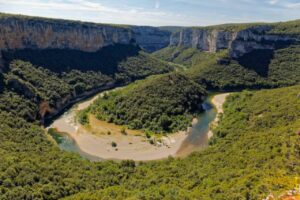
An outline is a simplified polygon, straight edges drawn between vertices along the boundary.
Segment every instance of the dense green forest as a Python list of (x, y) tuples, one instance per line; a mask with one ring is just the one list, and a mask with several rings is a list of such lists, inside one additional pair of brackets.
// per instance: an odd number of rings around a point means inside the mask
[(230, 96), (224, 107), (225, 112), (218, 127), (215, 131), (215, 136), (210, 147), (202, 151), (181, 159), (170, 158), (166, 160), (135, 164), (132, 160), (116, 163), (109, 161), (94, 163), (85, 160), (76, 155), (59, 150), (40, 127), (4, 111), (0, 112), (0, 164), (0, 199), (57, 199), (76, 194), (68, 199), (168, 199), (172, 198), (179, 199), (261, 199), (271, 192), (278, 193), (292, 187), (294, 177), (300, 173), (300, 167), (299, 147), (300, 138), (297, 134), (300, 124), (299, 86), (253, 92), (247, 91)]
[(166, 132), (175, 132), (181, 130), (186, 130), (187, 126), (191, 123), (193, 115), (202, 110), (201, 104), (206, 94), (205, 90), (200, 86), (183, 75), (179, 73), (171, 73), (164, 75), (160, 75), (148, 78), (145, 80), (139, 81), (123, 89), (108, 93), (108, 95), (105, 95), (97, 100), (86, 110), (81, 111), (79, 118), (82, 123), (87, 123), (87, 115), (90, 113), (96, 116), (96, 118), (121, 125), (127, 125), (131, 129), (142, 129), (157, 133)]
[[(47, 110), (55, 109), (78, 97), (83, 96), (87, 93), (107, 88), (115, 87), (117, 85), (122, 85), (127, 84), (135, 80), (144, 78), (150, 75), (166, 73), (174, 70), (177, 66), (158, 59), (146, 53), (141, 51), (135, 46), (112, 46), (100, 52), (105, 52), (103, 56), (97, 54), (94, 58), (88, 61), (84, 59), (78, 62), (82, 52), (76, 51), (79, 55), (74, 55), (68, 50), (47, 50), (43, 51), (35, 50), (19, 50), (23, 53), (17, 52), (10, 52), (9, 56), (4, 51), (4, 56), (5, 66), (0, 76), (0, 91), (4, 90), (4, 96), (10, 99), (6, 105), (5, 111), (11, 108), (18, 113), (17, 102), (20, 97), (24, 97), (25, 101), (20, 103), (20, 109), (29, 102), (33, 105), (21, 112), (23, 117), (27, 116), (30, 121), (41, 118), (45, 113), (38, 114), (37, 110), (42, 110), (38, 107), (44, 102), (44, 107), (48, 107)], [(116, 50), (119, 48), (118, 52), (115, 52), (118, 58), (114, 57), (107, 57), (110, 50)], [(115, 61), (106, 62), (107, 67), (100, 61), (108, 58)], [(113, 71), (102, 70), (101, 66), (92, 64), (102, 63), (101, 65)], [(52, 59), (56, 56), (61, 56), (61, 59)], [(129, 49), (134, 49), (135, 53), (130, 53)], [(86, 56), (91, 56), (90, 53), (85, 53)], [(66, 56), (69, 52), (71, 57)], [(89, 64), (94, 67), (89, 68)], [(24, 59), (22, 60), (13, 60), (15, 59)], [(7, 101), (5, 97), (3, 101)], [(52, 62), (47, 61), (52, 60)]]
[(79, 194), (68, 199), (100, 199), (110, 194), (113, 198), (122, 197), (144, 199), (168, 199), (173, 198), (184, 199), (262, 199), (271, 192), (277, 195), (280, 191), (293, 187), (294, 177), (300, 174), (300, 138), (297, 132), (300, 126), (300, 101), (299, 97), (300, 85), (286, 88), (251, 92), (247, 91), (230, 95), (224, 107), (224, 112), (219, 125), (215, 131), (215, 135), (211, 145), (208, 149), (195, 153), (184, 159), (169, 159), (165, 161), (159, 161), (142, 164), (135, 168), (135, 172), (128, 178), (128, 182), (123, 186), (115, 187), (93, 192)]
[(170, 62), (174, 62), (189, 67), (185, 74), (196, 82), (205, 86), (209, 89), (220, 90), (238, 90), (247, 88), (251, 89), (280, 87), (298, 84), (300, 83), (300, 53), (300, 45), (293, 45), (285, 48), (278, 49), (273, 52), (261, 50), (255, 51), (245, 55), (237, 60), (230, 59), (228, 50), (224, 50), (216, 53), (210, 53), (191, 48), (177, 47), (168, 47), (154, 53), (156, 57)]
[(119, 82), (131, 81), (134, 80), (144, 78), (149, 75), (165, 73), (169, 71), (173, 70), (174, 66), (157, 59), (142, 51), (137, 45), (132, 44), (128, 45), (116, 44), (107, 46), (95, 52), (85, 52), (77, 50), (65, 49), (46, 49), (42, 50), (34, 49), (26, 49), (16, 50), (2, 51), (2, 55), (6, 63), (10, 63), (14, 60), (21, 60), (30, 62), (34, 65), (46, 68), (52, 72), (60, 74), (63, 73), (67, 73), (73, 70), (84, 72), (101, 72), (102, 74), (109, 75), (114, 78)]

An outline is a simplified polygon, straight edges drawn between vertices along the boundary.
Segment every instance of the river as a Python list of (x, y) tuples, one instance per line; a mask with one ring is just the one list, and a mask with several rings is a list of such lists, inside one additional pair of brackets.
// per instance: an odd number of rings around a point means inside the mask
[[(75, 120), (76, 111), (77, 112), (87, 107), (98, 97), (104, 93), (99, 93), (93, 97), (82, 101), (76, 104), (54, 121), (48, 128), (54, 128), (61, 133), (52, 132), (51, 135), (58, 145), (60, 149), (71, 152), (77, 153), (82, 157), (92, 161), (99, 161), (109, 159), (120, 160), (127, 159), (131, 159), (139, 161), (156, 160), (166, 158), (170, 155), (176, 157), (184, 157), (195, 151), (202, 149), (208, 146), (209, 136), (209, 126), (216, 119), (218, 110), (216, 108), (212, 103), (212, 99), (219, 95), (223, 97), (228, 94), (209, 95), (202, 105), (205, 111), (197, 119), (189, 129), (185, 132), (182, 132), (169, 135), (164, 138), (166, 145), (158, 146), (154, 146), (145, 141), (144, 136), (139, 136), (135, 133), (130, 135), (125, 136), (121, 134), (103, 135), (95, 135), (82, 128)], [(111, 147), (111, 141), (117, 141), (118, 145), (118, 148)], [(96, 125), (99, 126), (107, 126), (107, 123), (102, 122)], [(109, 127), (115, 128), (113, 124), (108, 126)], [(223, 102), (219, 102), (221, 105)]]

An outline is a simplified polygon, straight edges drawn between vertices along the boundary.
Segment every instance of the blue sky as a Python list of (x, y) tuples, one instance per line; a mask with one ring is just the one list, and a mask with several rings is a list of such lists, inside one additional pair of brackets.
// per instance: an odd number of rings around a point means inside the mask
[(226, 23), (253, 22), (258, 22), (262, 21), (266, 22), (285, 21), (295, 19), (300, 19), (300, 0), (0, 0), (0, 12), (14, 13), (38, 16), (69, 19), (107, 23), (143, 25), (162, 26), (169, 25), (192, 26), (202, 26)]

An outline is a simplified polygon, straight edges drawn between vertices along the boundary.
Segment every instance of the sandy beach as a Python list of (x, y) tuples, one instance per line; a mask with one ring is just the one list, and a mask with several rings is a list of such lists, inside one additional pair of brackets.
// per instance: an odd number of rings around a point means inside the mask
[[(60, 132), (67, 133), (76, 143), (79, 148), (85, 153), (105, 159), (121, 160), (130, 159), (137, 161), (142, 161), (157, 160), (166, 158), (169, 156), (175, 157), (183, 142), (187, 137), (188, 130), (175, 133), (159, 138), (155, 145), (151, 144), (142, 131), (136, 130), (126, 130), (126, 134), (121, 133), (122, 126), (117, 125), (98, 120), (93, 116), (89, 116), (90, 124), (88, 127), (84, 127), (75, 121), (75, 117), (77, 112), (88, 107), (92, 103), (103, 94), (99, 94), (93, 98), (78, 104), (54, 122), (50, 127), (54, 128)], [(223, 113), (222, 106), (228, 94), (221, 94), (213, 97), (212, 101), (219, 113)], [(195, 118), (192, 124), (197, 124), (197, 119)], [(211, 130), (208, 134), (210, 138), (212, 135)], [(217, 118), (213, 123), (217, 123)], [(111, 144), (115, 142), (115, 146)]]
[[(176, 153), (186, 136), (186, 132), (181, 132), (173, 134), (170, 136), (162, 137), (161, 139), (164, 144), (158, 145), (152, 145), (143, 135), (138, 133), (138, 131), (134, 131), (127, 130), (128, 134), (126, 135), (122, 134), (120, 130), (110, 129), (110, 134), (104, 133), (95, 132), (95, 128), (90, 132), (91, 129), (87, 129), (75, 123), (72, 123), (72, 119), (67, 116), (67, 118), (62, 118), (61, 120), (57, 120), (53, 125), (52, 128), (56, 128), (60, 132), (66, 133), (73, 138), (76, 143), (81, 150), (91, 155), (99, 157), (105, 159), (110, 159), (119, 160), (130, 159), (138, 161), (157, 160), (165, 158), (169, 156), (175, 156)], [(115, 142), (117, 146), (115, 147), (112, 146), (112, 142)], [(100, 127), (103, 129), (108, 128), (105, 126)], [(105, 122), (99, 122), (102, 123), (107, 123)], [(138, 134), (133, 134), (135, 132)]]
[[(125, 135), (121, 133), (121, 126), (120, 126), (95, 119), (96, 117), (90, 116), (91, 127), (84, 127), (77, 123), (75, 119), (76, 112), (89, 106), (92, 102), (96, 100), (99, 95), (87, 101), (77, 104), (75, 108), (66, 113), (54, 122), (50, 127), (54, 128), (60, 132), (67, 133), (75, 141), (77, 145), (82, 151), (94, 156), (96, 156), (105, 159), (110, 159), (119, 160), (130, 159), (138, 161), (142, 161), (157, 160), (165, 158), (169, 156), (175, 156), (182, 143), (185, 139), (187, 135), (187, 131), (183, 131), (166, 136), (162, 136), (156, 145), (151, 144), (144, 135), (145, 135), (142, 131), (132, 130), (126, 130), (127, 134)], [(116, 147), (112, 147), (112, 142), (116, 143)]]
[[(223, 112), (223, 105), (226, 100), (226, 97), (231, 94), (229, 93), (223, 93), (225, 94), (220, 94), (213, 96), (212, 101), (212, 103), (215, 107), (217, 111), (217, 116), (214, 121), (210, 124), (212, 126), (210, 127), (215, 127), (218, 123), (220, 114), (224, 113)], [(212, 130), (209, 130), (208, 134), (208, 138), (210, 138), (214, 135), (213, 134)]]

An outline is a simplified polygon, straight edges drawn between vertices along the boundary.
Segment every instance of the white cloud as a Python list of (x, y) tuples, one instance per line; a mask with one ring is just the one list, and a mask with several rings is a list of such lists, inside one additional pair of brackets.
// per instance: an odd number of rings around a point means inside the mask
[(269, 4), (274, 5), (278, 3), (280, 1), (278, 0), (270, 0), (269, 3)]
[(299, 9), (300, 7), (300, 2), (298, 3), (289, 3), (284, 6), (291, 9)]
[(46, 8), (50, 9), (67, 10), (71, 10), (92, 11), (113, 12), (121, 12), (117, 9), (113, 8), (105, 6), (104, 6), (100, 3), (96, 3), (86, 0), (70, 0), (62, 2), (63, 1), (55, 0), (45, 2), (38, 0), (29, 0), (25, 1), (21, 0), (9, 0), (11, 1), (4, 0), (0, 0), (1, 6), (1, 7), (8, 6), (19, 6), (17, 7), (25, 6), (33, 8)]
[[(158, 10), (160, 6), (160, 2), (156, 0), (155, 7), (157, 9), (148, 9), (133, 7), (114, 7), (105, 5), (101, 3), (96, 2), (89, 0), (51, 0), (47, 1), (37, 0), (29, 0), (25, 1), (21, 0), (0, 0), (0, 12), (4, 12), (21, 14), (37, 16), (48, 17), (71, 19), (104, 23), (132, 24), (141, 25), (166, 25), (170, 24), (169, 22), (174, 20), (178, 16), (170, 12), (165, 12)], [(176, 22), (179, 20), (175, 20)]]
[(161, 1), (157, 0), (155, 2), (155, 9), (159, 9), (160, 7), (160, 2)]

